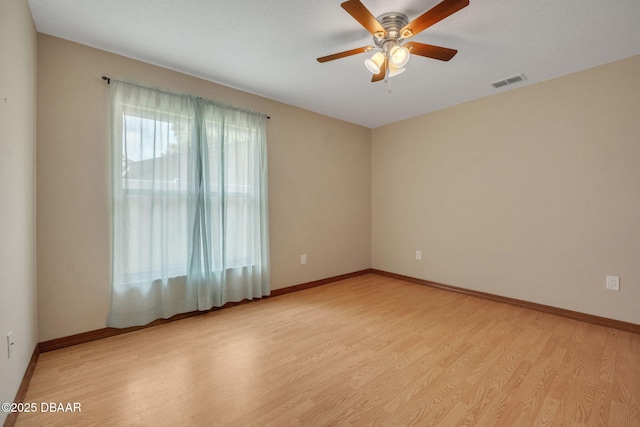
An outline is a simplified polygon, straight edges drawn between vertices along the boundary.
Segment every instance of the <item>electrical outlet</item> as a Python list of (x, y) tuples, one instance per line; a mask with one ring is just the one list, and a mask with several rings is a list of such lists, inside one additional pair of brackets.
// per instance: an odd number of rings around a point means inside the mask
[(619, 276), (606, 276), (606, 289), (611, 290), (619, 291)]
[(417, 249), (415, 256), (416, 258), (414, 259), (418, 260), (422, 260), (422, 252), (418, 250)]
[(307, 256), (306, 254), (302, 254), (300, 257), (300, 264), (303, 265), (307, 264)]
[(12, 352), (12, 347), (13, 347), (15, 343), (13, 338), (12, 331), (9, 331), (7, 334), (7, 358), (10, 359)]

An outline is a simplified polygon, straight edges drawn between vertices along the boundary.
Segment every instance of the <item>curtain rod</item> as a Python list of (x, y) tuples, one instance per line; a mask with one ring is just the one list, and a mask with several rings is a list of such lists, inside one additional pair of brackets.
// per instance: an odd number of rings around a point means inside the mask
[[(107, 76), (101, 76), (102, 80), (106, 81), (108, 85), (109, 84), (111, 83), (111, 78)], [(267, 119), (271, 119), (271, 117), (270, 116), (266, 116)]]

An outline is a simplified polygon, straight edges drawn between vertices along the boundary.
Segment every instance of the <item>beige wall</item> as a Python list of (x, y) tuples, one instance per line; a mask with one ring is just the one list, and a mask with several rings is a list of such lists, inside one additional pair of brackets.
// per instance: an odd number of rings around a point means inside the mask
[[(637, 189), (640, 180), (639, 101), (640, 56), (542, 83), (513, 90), (406, 121), (371, 130), (161, 68), (41, 34), (38, 38), (38, 308), (41, 341), (104, 327), (109, 300), (109, 198), (108, 87), (99, 77), (104, 74), (170, 90), (195, 94), (269, 113), (269, 177), (273, 290), (369, 267), (640, 324), (640, 311), (634, 301), (640, 300), (640, 200)], [(605, 291), (603, 282), (607, 273), (621, 276), (621, 292)], [(298, 261), (301, 253), (308, 254), (308, 264), (302, 267)], [(423, 261), (415, 261), (415, 250), (422, 250)]]
[[(45, 35), (38, 34), (38, 309), (41, 341), (105, 327), (105, 318), (108, 310), (110, 261), (108, 85), (99, 78), (103, 75), (131, 80), (181, 93), (189, 93), (264, 112), (272, 117), (268, 124), (270, 224), (272, 271), (272, 290), (363, 269), (370, 268), (370, 130), (165, 69)], [(308, 265), (301, 266), (299, 256), (304, 253), (308, 255)]]
[[(36, 32), (26, 0), (0, 0), (0, 141), (0, 271), (2, 275), (0, 286), (0, 402), (12, 402), (15, 396), (37, 342), (37, 331), (35, 249), (35, 123)], [(8, 360), (6, 336), (9, 330), (13, 330), (14, 342), (12, 356)], [(0, 425), (5, 421), (6, 414), (0, 410)]]
[[(640, 324), (640, 55), (635, 57), (475, 101), (372, 130), (372, 267), (400, 274)], [(620, 275), (620, 292), (605, 291), (605, 275)], [(415, 250), (422, 250), (422, 261), (415, 261)]]

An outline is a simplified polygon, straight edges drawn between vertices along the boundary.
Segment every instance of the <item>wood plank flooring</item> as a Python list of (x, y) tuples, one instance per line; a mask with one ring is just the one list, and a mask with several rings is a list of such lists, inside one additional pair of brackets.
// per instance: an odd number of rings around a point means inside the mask
[(329, 426), (344, 425), (415, 426), (640, 426), (640, 335), (370, 274), (299, 292), (259, 301), (122, 335), (41, 354), (24, 402), (81, 403), (81, 412), (20, 413), (17, 426), (52, 425), (131, 425), (154, 426), (199, 425), (244, 426)]

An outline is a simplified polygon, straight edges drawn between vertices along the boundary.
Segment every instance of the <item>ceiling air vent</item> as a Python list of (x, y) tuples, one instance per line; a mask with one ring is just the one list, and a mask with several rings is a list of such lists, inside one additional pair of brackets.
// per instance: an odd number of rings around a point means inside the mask
[(521, 81), (526, 80), (526, 77), (521, 72), (521, 74), (501, 80), (491, 83), (491, 84), (494, 88), (498, 88), (509, 85), (514, 84)]

